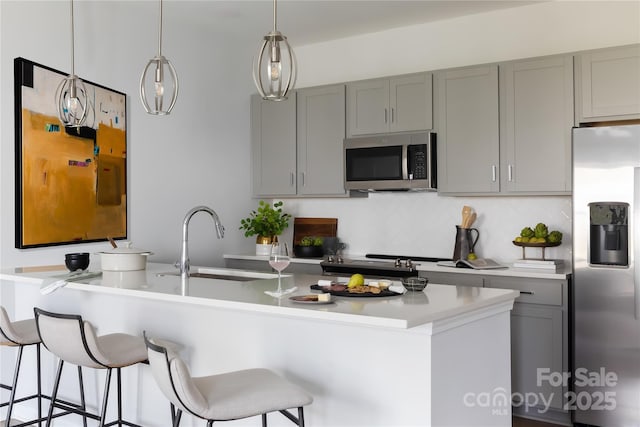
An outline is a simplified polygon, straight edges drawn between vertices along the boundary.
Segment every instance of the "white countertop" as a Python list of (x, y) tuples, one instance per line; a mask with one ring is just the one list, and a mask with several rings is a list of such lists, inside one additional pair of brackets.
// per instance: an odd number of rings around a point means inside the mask
[[(225, 280), (190, 277), (186, 295), (182, 295), (180, 277), (176, 275), (163, 275), (158, 273), (177, 272), (172, 265), (149, 263), (146, 271), (120, 273), (108, 272), (101, 277), (76, 282), (70, 282), (62, 289), (111, 294), (166, 301), (184, 304), (202, 305), (225, 309), (251, 311), (255, 313), (274, 314), (300, 318), (317, 319), (363, 325), (405, 329), (437, 321), (443, 321), (505, 304), (512, 304), (520, 292), (511, 290), (430, 284), (421, 292), (409, 292), (398, 296), (366, 298), (360, 297), (332, 297), (332, 304), (301, 304), (289, 300), (288, 296), (315, 293), (308, 287), (327, 277), (299, 274), (283, 277), (283, 287), (298, 286), (297, 292), (279, 299), (265, 295), (264, 290), (275, 290), (278, 279), (264, 279), (248, 281)], [(0, 280), (18, 283), (45, 284), (57, 276), (65, 275), (67, 270), (53, 267), (4, 269), (0, 273)], [(191, 272), (202, 271), (224, 273), (243, 273), (237, 270), (218, 268), (202, 268), (192, 267)], [(99, 265), (92, 264), (88, 271), (100, 271)]]
[[(568, 264), (564, 264), (556, 272), (538, 269), (513, 268), (512, 262), (505, 262), (504, 264), (508, 268), (500, 269), (490, 269), (478, 270), (467, 268), (460, 268), (440, 266), (434, 262), (414, 261), (417, 271), (468, 274), (494, 276), (519, 277), (557, 280), (564, 280), (572, 273), (571, 268)], [(263, 261), (268, 262), (268, 256), (260, 256), (245, 254), (236, 255), (234, 254), (224, 254), (224, 259), (232, 259), (254, 261)], [(310, 264), (314, 264), (319, 265), (323, 259), (319, 258), (291, 258), (291, 263)], [(361, 255), (350, 255), (345, 258), (354, 259), (368, 259)]]

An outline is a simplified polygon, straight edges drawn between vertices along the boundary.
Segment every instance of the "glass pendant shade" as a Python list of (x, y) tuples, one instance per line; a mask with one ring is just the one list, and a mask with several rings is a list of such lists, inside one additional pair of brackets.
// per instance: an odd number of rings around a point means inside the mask
[(149, 60), (142, 74), (140, 82), (140, 96), (143, 106), (147, 113), (157, 115), (163, 115), (170, 114), (177, 100), (178, 88), (178, 80), (176, 71), (170, 61), (163, 56), (157, 56)]
[(73, 0), (70, 1), (71, 33), (71, 74), (62, 80), (58, 86), (56, 92), (56, 105), (59, 118), (62, 123), (65, 127), (79, 127), (83, 126), (87, 118), (87, 114), (90, 106), (86, 87), (83, 81), (75, 74), (74, 63), (74, 17)]
[(158, 44), (158, 54), (149, 60), (141, 76), (140, 83), (140, 96), (143, 106), (147, 113), (155, 115), (168, 115), (173, 109), (177, 99), (179, 84), (177, 74), (175, 69), (169, 60), (162, 55), (162, 0), (160, 2)]
[(57, 108), (59, 119), (65, 127), (80, 127), (85, 123), (89, 106), (89, 102), (87, 96), (87, 90), (83, 81), (75, 75), (72, 74), (61, 81), (56, 91)]
[(294, 86), (296, 78), (296, 69), (295, 56), (285, 36), (277, 30), (277, 4), (275, 0), (273, 2), (273, 30), (265, 36), (253, 64), (253, 78), (257, 89), (263, 99), (268, 100), (277, 101), (286, 100), (289, 92)]

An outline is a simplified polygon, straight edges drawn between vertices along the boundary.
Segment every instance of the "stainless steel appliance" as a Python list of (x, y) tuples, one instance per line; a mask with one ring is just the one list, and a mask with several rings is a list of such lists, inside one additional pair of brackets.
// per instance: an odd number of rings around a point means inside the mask
[(344, 143), (345, 151), (345, 189), (349, 190), (370, 191), (436, 191), (436, 163), (437, 156), (435, 134), (428, 132), (420, 132), (408, 134), (386, 135), (345, 139)]
[(336, 276), (348, 276), (352, 274), (358, 273), (362, 274), (366, 277), (377, 278), (392, 278), (418, 276), (418, 271), (416, 268), (418, 262), (423, 261), (433, 262), (444, 261), (451, 261), (451, 258), (438, 258), (414, 256), (393, 255), (381, 254), (367, 254), (364, 260), (360, 259), (343, 259), (339, 257), (333, 257), (320, 263), (323, 271), (323, 275)]
[(574, 423), (606, 427), (640, 427), (640, 272), (636, 264), (640, 254), (640, 229), (635, 228), (640, 219), (640, 125), (609, 127), (577, 128), (573, 130), (573, 229), (574, 279), (573, 294), (574, 316), (574, 362), (572, 376), (574, 389), (569, 397), (569, 407), (574, 410)]

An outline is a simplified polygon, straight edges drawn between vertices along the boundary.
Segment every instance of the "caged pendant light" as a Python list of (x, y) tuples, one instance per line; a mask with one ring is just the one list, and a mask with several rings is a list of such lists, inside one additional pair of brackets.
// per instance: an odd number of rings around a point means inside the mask
[[(155, 115), (168, 115), (174, 107), (178, 93), (178, 78), (175, 69), (169, 60), (162, 55), (162, 22), (163, 2), (160, 0), (159, 23), (158, 50), (158, 54), (148, 62), (142, 74), (140, 81), (140, 96), (143, 106), (147, 113)], [(169, 92), (171, 96), (164, 96), (168, 94)]]
[(75, 75), (74, 62), (74, 15), (73, 0), (70, 1), (71, 19), (71, 74), (62, 80), (58, 86), (56, 92), (56, 100), (58, 116), (60, 120), (65, 127), (79, 127), (83, 126), (87, 118), (87, 114), (89, 109), (89, 104), (86, 87), (84, 83), (79, 77)]
[(256, 87), (263, 99), (268, 100), (277, 101), (286, 100), (289, 92), (294, 86), (296, 78), (296, 66), (294, 54), (285, 36), (277, 30), (277, 0), (273, 0), (273, 30), (265, 36), (257, 55), (254, 59), (253, 66), (253, 76)]

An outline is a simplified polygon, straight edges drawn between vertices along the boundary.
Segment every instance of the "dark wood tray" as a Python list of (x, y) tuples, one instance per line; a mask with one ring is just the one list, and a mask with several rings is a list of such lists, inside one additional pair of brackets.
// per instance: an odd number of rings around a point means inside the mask
[(357, 297), (381, 297), (398, 296), (403, 295), (398, 293), (390, 291), (387, 289), (382, 290), (379, 294), (367, 293), (351, 293), (347, 291), (328, 291), (322, 286), (316, 284), (309, 287), (313, 290), (320, 291), (325, 293), (329, 293), (334, 296)]

